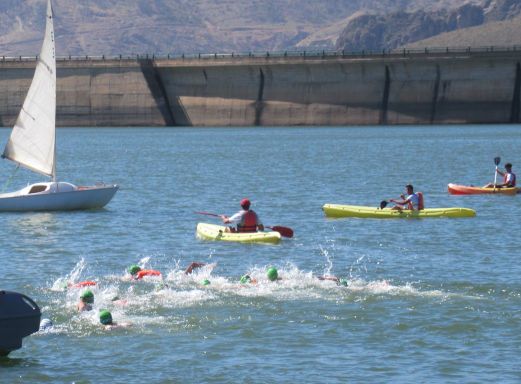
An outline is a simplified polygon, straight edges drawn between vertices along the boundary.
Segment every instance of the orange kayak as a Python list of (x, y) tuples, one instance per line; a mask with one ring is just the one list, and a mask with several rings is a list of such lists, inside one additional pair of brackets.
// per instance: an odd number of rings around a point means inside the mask
[(515, 195), (521, 189), (516, 187), (508, 188), (488, 188), (472, 186), (467, 186), (450, 183), (448, 186), (448, 191), (450, 194), (457, 195), (485, 194), (498, 194)]

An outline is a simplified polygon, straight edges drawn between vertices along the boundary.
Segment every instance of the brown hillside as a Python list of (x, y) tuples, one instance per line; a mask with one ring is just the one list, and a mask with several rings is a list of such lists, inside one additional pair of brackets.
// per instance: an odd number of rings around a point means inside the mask
[(510, 20), (495, 22), (491, 22), (480, 26), (462, 29), (442, 34), (410, 44), (406, 45), (407, 48), (444, 47), (470, 47), (497, 46), (508, 46), (517, 45), (521, 46), (521, 16)]
[[(453, 7), (463, 4), (465, 0), (247, 0), (53, 0), (58, 55), (108, 55), (146, 53), (174, 53), (271, 51), (311, 47), (334, 48), (335, 39), (345, 25), (338, 23), (359, 11), (383, 13), (398, 11), (430, 10)], [(44, 28), (45, 0), (0, 0), (0, 55), (33, 55), (38, 53)], [(472, 0), (479, 3), (483, 0)]]

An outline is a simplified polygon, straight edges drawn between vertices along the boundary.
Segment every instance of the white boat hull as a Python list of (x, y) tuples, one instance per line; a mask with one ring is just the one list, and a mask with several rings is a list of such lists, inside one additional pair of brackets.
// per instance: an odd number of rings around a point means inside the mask
[[(51, 182), (49, 183), (40, 183), (31, 185), (19, 191), (11, 193), (0, 194), (0, 212), (15, 211), (19, 212), (32, 211), (54, 211), (83, 210), (101, 208), (105, 206), (112, 198), (119, 188), (119, 185), (107, 185), (103, 184), (99, 185), (86, 187), (80, 186), (78, 187), (71, 184), (62, 182), (56, 183)], [(36, 190), (44, 188), (41, 192), (33, 192)]]

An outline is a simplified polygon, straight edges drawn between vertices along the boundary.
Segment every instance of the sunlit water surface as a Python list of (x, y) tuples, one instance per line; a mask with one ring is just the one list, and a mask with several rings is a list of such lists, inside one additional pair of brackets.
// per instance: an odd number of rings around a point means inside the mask
[[(82, 185), (101, 181), (120, 184), (121, 188), (106, 209), (85, 212), (1, 213), (0, 288), (27, 293), (40, 305), (44, 316), (54, 321), (54, 329), (25, 338), (23, 348), (0, 360), (0, 382), (205, 382), (444, 382), (521, 382), (521, 296), (519, 239), (521, 196), (449, 196), (446, 191), (447, 182), (481, 185), (494, 179), (494, 156), (499, 156), (521, 174), (521, 130), (519, 126), (428, 127), (173, 129), (58, 129), (58, 179)], [(399, 196), (407, 182), (424, 192), (427, 207), (465, 206), (477, 210), (476, 218), (414, 220), (326, 219), (320, 208), (325, 202), (377, 206), (381, 200)], [(234, 214), (242, 197), (249, 197), (265, 225), (291, 226), (296, 236), (275, 246), (249, 245), (199, 241), (194, 235), (197, 221), (216, 222), (214, 218), (197, 215), (194, 211)], [(63, 289), (63, 282), (96, 281), (94, 311), (78, 314), (75, 308), (81, 289)], [(131, 283), (125, 269), (135, 263), (161, 271), (164, 276)], [(98, 323), (97, 312), (107, 307), (119, 323), (132, 323), (128, 328), (106, 330)], [(6, 189), (12, 190), (42, 179), (19, 169)], [(316, 279), (325, 273), (349, 279), (348, 288)], [(3, 186), (15, 168), (5, 160), (0, 165), (0, 180)], [(276, 266), (282, 279), (273, 284), (264, 276), (267, 266)], [(192, 260), (210, 264), (190, 276), (183, 270)], [(237, 281), (247, 272), (259, 281), (257, 285), (242, 285)], [(3, 144), (11, 131), (2, 128), (0, 137)], [(201, 280), (210, 279), (211, 285), (203, 286)]]

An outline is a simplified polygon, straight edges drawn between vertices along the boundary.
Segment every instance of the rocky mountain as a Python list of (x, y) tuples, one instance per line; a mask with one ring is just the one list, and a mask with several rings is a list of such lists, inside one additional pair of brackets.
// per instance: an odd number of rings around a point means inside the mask
[[(366, 14), (412, 13), (422, 11), (425, 15), (445, 9), (462, 6), (467, 0), (222, 0), (53, 0), (58, 55), (127, 55), (147, 53), (194, 53), (268, 51), (299, 49), (333, 49), (340, 33), (346, 26), (358, 25), (371, 34), (380, 35), (381, 21), (369, 21), (377, 30), (370, 31), (358, 20), (356, 24), (351, 24), (359, 15)], [(0, 56), (36, 55), (39, 51), (44, 27), (46, 0), (0, 0)], [(410, 41), (403, 37), (387, 39), (399, 43)], [(432, 32), (439, 32), (444, 29), (434, 26)], [(473, 3), (480, 4), (487, 0), (472, 0)], [(371, 39), (359, 38), (369, 43)], [(429, 36), (422, 32), (421, 38)], [(417, 29), (424, 24), (418, 23)]]
[[(511, 45), (512, 41), (521, 41), (519, 37), (510, 35), (512, 29), (515, 29), (515, 22), (492, 25), (483, 29), (490, 33), (494, 32), (494, 39), (484, 33), (479, 34), (480, 39), (474, 38), (470, 35), (481, 29), (476, 27), (511, 19), (521, 15), (521, 0), (487, 0), (481, 3), (467, 3), (458, 7), (432, 11), (420, 10), (413, 12), (400, 11), (385, 14), (365, 13), (350, 19), (335, 45), (338, 50), (354, 51), (392, 49), (404, 46), (410, 47), (429, 46), (448, 46), (486, 45), (486, 41), (495, 45)], [(468, 36), (463, 40), (459, 41), (457, 36)], [(443, 39), (431, 38), (443, 34)], [(462, 31), (449, 34), (452, 31)]]
[(484, 6), (485, 16), (486, 22), (500, 21), (515, 18), (521, 14), (521, 0), (488, 0)]
[(502, 21), (494, 21), (486, 23), (476, 27), (462, 29), (441, 34), (430, 38), (406, 45), (407, 49), (422, 49), (426, 47), (474, 47), (507, 46), (512, 46), (516, 45), (521, 47), (521, 15), (515, 18)]

